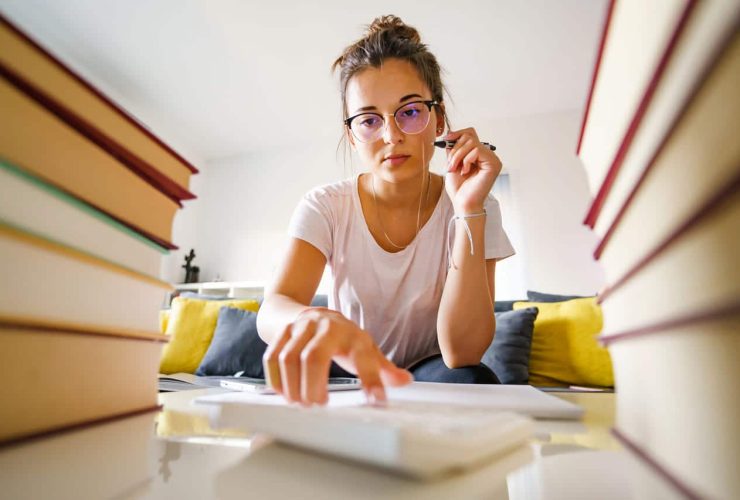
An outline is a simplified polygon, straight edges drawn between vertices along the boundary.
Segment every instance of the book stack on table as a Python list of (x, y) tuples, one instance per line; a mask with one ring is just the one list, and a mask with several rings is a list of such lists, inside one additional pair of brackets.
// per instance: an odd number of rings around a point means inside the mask
[(678, 493), (691, 497), (728, 498), (736, 496), (740, 486), (737, 464), (740, 460), (740, 444), (736, 437), (740, 413), (740, 392), (733, 385), (740, 377), (740, 271), (740, 90), (740, 4), (734, 2), (663, 1), (653, 2), (615, 2), (611, 3), (578, 148), (594, 198), (585, 221), (601, 239), (594, 255), (604, 266), (608, 284), (598, 297), (604, 313), (603, 342), (609, 347), (614, 365), (617, 399), (616, 437)]
[(166, 339), (158, 329), (158, 312), (172, 286), (159, 278), (161, 258), (176, 247), (171, 241), (173, 219), (183, 200), (195, 198), (188, 190), (190, 176), (198, 171), (97, 90), (0, 15), (0, 274), (0, 371), (4, 383), (0, 387), (0, 444), (74, 427), (157, 409), (157, 376), (161, 350)]

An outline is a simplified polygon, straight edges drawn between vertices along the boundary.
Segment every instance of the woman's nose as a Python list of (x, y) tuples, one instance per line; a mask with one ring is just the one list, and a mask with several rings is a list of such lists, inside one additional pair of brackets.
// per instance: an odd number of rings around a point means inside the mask
[(383, 139), (385, 143), (392, 144), (399, 143), (403, 141), (404, 137), (404, 133), (401, 131), (396, 122), (395, 119), (392, 118), (385, 120), (383, 130)]

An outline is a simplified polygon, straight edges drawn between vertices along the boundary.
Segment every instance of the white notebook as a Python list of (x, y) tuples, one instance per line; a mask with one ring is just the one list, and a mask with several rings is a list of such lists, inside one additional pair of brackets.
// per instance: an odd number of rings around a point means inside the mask
[(307, 408), (286, 404), (281, 396), (234, 392), (196, 398), (195, 403), (210, 406), (211, 423), (216, 427), (241, 429), (248, 432), (268, 434), (278, 441), (325, 453), (389, 468), (399, 472), (422, 477), (475, 466), (523, 445), (531, 436), (533, 428), (532, 416), (548, 418), (580, 418), (582, 408), (526, 386), (449, 384), (415, 382), (402, 388), (387, 388), (388, 405), (381, 407), (367, 405), (362, 391), (330, 393), (328, 406)]

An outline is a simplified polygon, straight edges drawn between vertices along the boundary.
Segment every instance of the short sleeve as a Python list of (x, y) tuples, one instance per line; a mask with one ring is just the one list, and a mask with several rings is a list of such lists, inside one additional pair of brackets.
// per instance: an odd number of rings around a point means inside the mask
[(487, 213), (485, 235), (485, 258), (500, 261), (515, 254), (516, 253), (502, 225), (502, 217), (499, 203), (493, 195), (489, 194), (486, 199), (485, 204), (485, 208)]
[(332, 254), (332, 219), (332, 212), (326, 196), (322, 196), (322, 190), (315, 189), (303, 196), (293, 213), (288, 228), (288, 235), (305, 241), (318, 249), (329, 261)]

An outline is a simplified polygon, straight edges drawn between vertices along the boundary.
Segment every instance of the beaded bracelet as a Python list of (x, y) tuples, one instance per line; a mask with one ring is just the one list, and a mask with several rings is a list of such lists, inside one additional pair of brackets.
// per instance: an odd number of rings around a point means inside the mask
[[(474, 256), (474, 245), (471, 231), (467, 222), (467, 219), (484, 216), (488, 215), (484, 207), (483, 212), (479, 213), (460, 215), (456, 215), (451, 218), (448, 225), (448, 236), (451, 232), (451, 227), (455, 220), (463, 220), (465, 229), (469, 240), (470, 248), (470, 255)], [(447, 239), (448, 259), (448, 266), (457, 269), (452, 253), (449, 235)]]

